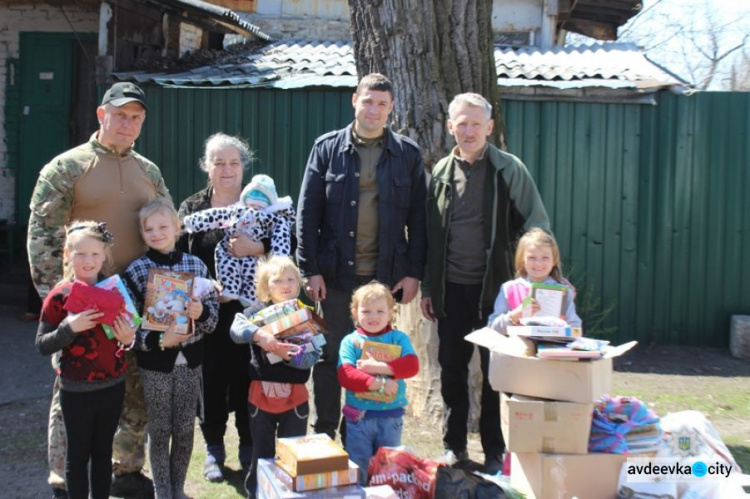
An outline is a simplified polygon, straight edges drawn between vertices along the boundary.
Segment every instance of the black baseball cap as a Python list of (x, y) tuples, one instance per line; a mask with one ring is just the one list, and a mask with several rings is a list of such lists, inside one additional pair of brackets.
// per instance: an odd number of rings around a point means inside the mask
[(109, 103), (117, 107), (122, 106), (130, 102), (139, 102), (146, 110), (145, 95), (142, 89), (136, 85), (130, 82), (118, 82), (111, 86), (106, 92), (102, 100), (101, 105)]

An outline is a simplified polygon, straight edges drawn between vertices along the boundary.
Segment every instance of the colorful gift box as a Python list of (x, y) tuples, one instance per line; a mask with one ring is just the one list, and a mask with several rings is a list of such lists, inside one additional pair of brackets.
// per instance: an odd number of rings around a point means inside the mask
[(304, 308), (294, 311), (270, 323), (266, 323), (267, 328), (276, 336), (283, 337), (288, 336), (292, 336), (308, 332), (315, 334), (322, 334), (327, 333), (327, 327), (323, 319), (319, 316), (310, 308), (304, 307)]
[(252, 315), (252, 321), (258, 325), (269, 324), (276, 321), (305, 307), (303, 303), (296, 299), (294, 299), (270, 305), (257, 312)]
[(277, 462), (274, 471), (275, 478), (280, 481), (287, 487), (297, 492), (301, 492), (340, 486), (350, 485), (358, 483), (359, 468), (353, 461), (349, 460), (349, 469), (293, 476), (285, 469), (283, 463)]
[(257, 470), (258, 483), (256, 492), (258, 499), (363, 499), (366, 497), (365, 490), (357, 484), (336, 486), (322, 489), (296, 492), (283, 480), (278, 477), (279, 473), (286, 473), (270, 459), (260, 459), (258, 462), (258, 472)]

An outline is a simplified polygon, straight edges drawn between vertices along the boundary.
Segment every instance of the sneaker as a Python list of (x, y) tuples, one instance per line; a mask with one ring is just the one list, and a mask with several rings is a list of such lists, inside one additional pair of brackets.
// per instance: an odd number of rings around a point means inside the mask
[(468, 451), (466, 450), (455, 452), (453, 450), (447, 449), (443, 455), (437, 459), (438, 462), (446, 465), (458, 468), (465, 468), (470, 462)]
[(204, 477), (207, 481), (216, 483), (224, 480), (223, 472), (222, 471), (223, 463), (218, 462), (212, 454), (208, 454), (204, 463), (204, 467), (203, 471)]
[(53, 488), (53, 499), (68, 499), (69, 497), (67, 491), (68, 490), (57, 488)]
[(471, 461), (467, 450), (463, 450), (455, 453), (456, 457), (456, 462), (453, 467), (462, 468), (466, 468), (471, 465)]
[(154, 491), (153, 482), (147, 477), (140, 472), (134, 472), (121, 475), (113, 475), (110, 490), (110, 495), (117, 497), (151, 499), (154, 497)]
[(484, 463), (483, 470), (486, 474), (495, 475), (503, 470), (503, 459), (502, 455), (500, 456), (486, 456)]

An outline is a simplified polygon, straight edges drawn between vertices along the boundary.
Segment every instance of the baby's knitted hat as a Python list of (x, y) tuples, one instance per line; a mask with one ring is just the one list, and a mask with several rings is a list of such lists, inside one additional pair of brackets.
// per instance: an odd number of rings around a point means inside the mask
[(241, 195), (241, 199), (244, 205), (250, 202), (259, 205), (265, 208), (277, 202), (278, 197), (274, 181), (270, 176), (263, 174), (258, 174), (253, 177), (251, 181), (243, 190)]

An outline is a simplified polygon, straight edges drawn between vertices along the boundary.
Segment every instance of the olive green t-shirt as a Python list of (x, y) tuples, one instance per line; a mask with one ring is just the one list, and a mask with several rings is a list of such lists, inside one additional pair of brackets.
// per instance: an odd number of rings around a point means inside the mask
[(377, 138), (371, 139), (359, 138), (352, 129), (352, 137), (360, 159), (358, 215), (356, 241), (355, 272), (357, 276), (376, 276), (378, 253), (378, 229), (379, 225), (378, 208), (377, 165), (384, 149), (383, 144), (384, 134)]

